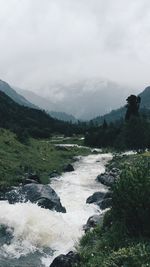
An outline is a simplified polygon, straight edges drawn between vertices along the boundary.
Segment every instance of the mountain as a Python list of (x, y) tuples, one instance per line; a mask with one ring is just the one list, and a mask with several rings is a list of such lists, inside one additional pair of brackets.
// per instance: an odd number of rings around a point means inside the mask
[[(91, 120), (92, 122), (100, 124), (105, 120), (108, 122), (112, 122), (117, 121), (125, 118), (126, 109), (124, 105), (123, 107), (119, 108), (120, 109), (113, 110), (110, 112), (102, 116), (99, 116)], [(148, 87), (146, 87), (143, 92), (142, 92), (138, 95), (141, 97), (141, 101), (140, 110), (145, 113), (148, 113), (149, 115), (150, 109), (150, 86)]]
[(36, 108), (35, 105), (34, 105), (31, 103), (21, 95), (16, 92), (9, 84), (1, 80), (0, 81), (0, 91), (4, 92), (6, 94), (11, 98), (17, 103), (21, 105), (26, 106), (33, 108)]
[(68, 114), (64, 112), (59, 112), (51, 111), (50, 107), (52, 106), (51, 102), (49, 101), (45, 98), (39, 96), (29, 91), (23, 90), (18, 89), (20, 88), (13, 88), (7, 83), (1, 80), (0, 81), (0, 91), (4, 92), (5, 93), (10, 97), (17, 103), (21, 105), (37, 109), (42, 109), (47, 110), (50, 116), (59, 120), (67, 121), (70, 122), (70, 121), (75, 123), (76, 121), (77, 123), (77, 119), (71, 115)]
[(73, 115), (68, 114), (64, 112), (59, 111), (53, 111), (54, 108), (55, 110), (55, 105), (48, 99), (38, 95), (31, 91), (25, 90), (15, 87), (15, 90), (20, 94), (24, 96), (28, 101), (32, 103), (36, 106), (40, 107), (40, 108), (45, 110), (49, 113), (51, 117), (61, 120), (70, 122), (70, 121), (74, 123), (78, 121), (77, 120)]
[(141, 97), (141, 104), (142, 108), (150, 109), (150, 86), (146, 87), (144, 91), (138, 95)]
[(55, 133), (68, 134), (68, 132), (74, 133), (74, 129), (73, 126), (68, 123), (63, 122), (50, 117), (47, 113), (41, 110), (33, 108), (26, 107), (17, 103), (11, 98), (7, 95), (4, 92), (0, 91), (0, 128), (2, 128), (9, 129), (17, 134), (23, 133), (25, 131), (31, 136), (37, 138), (44, 138), (48, 137), (52, 134), (50, 133)]
[(77, 121), (77, 119), (72, 115), (70, 115), (64, 112), (49, 111), (47, 111), (50, 116), (59, 120), (65, 121), (68, 122), (76, 123)]
[[(82, 80), (75, 83), (63, 84), (54, 84), (47, 86), (47, 89), (43, 88), (44, 93), (47, 98), (40, 97), (31, 92), (27, 91), (26, 92), (22, 91), (17, 91), (21, 94), (27, 99), (34, 104), (44, 109), (49, 111), (60, 112), (64, 112), (68, 114), (72, 114), (76, 118), (80, 120), (89, 120), (99, 115), (103, 115), (109, 112), (113, 109), (119, 108), (123, 104), (126, 97), (133, 92), (133, 89), (123, 86), (117, 84), (113, 82), (105, 80), (102, 80), (98, 78)], [(43, 94), (39, 91), (39, 95)]]
[(69, 114), (73, 114), (77, 118), (81, 120), (89, 120), (99, 115), (103, 115), (109, 112), (113, 109), (118, 108), (123, 105), (125, 98), (135, 90), (132, 89), (107, 80), (102, 80), (98, 78), (88, 79), (79, 81), (75, 83), (65, 84), (56, 84), (49, 86), (45, 93), (50, 96), (50, 100), (53, 106), (52, 110), (57, 111), (63, 111)]

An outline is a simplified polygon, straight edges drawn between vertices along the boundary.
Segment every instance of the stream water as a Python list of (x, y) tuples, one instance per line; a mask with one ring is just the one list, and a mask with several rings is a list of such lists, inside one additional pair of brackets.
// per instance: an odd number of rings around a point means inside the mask
[(98, 174), (104, 172), (106, 162), (111, 158), (111, 154), (98, 154), (96, 155), (90, 155), (86, 157), (80, 157), (78, 161), (74, 164), (75, 171), (70, 173), (65, 173), (60, 177), (53, 180), (51, 186), (59, 196), (62, 204), (66, 209), (67, 213), (59, 213), (41, 208), (35, 204), (29, 203), (17, 203), (12, 205), (5, 202), (0, 202), (0, 225), (4, 225), (5, 227), (0, 235), (0, 267), (48, 267), (54, 258), (61, 253), (66, 253), (74, 248), (80, 238), (83, 234), (83, 226), (89, 217), (102, 211), (99, 208), (93, 204), (86, 204), (86, 199), (96, 191), (107, 191), (106, 187), (94, 181)]

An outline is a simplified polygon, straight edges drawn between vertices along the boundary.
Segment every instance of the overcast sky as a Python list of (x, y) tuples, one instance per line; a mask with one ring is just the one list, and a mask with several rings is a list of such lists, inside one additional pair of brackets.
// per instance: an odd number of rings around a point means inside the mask
[(86, 78), (90, 79), (94, 76), (105, 78), (123, 84), (127, 84), (134, 87), (143, 88), (150, 83), (150, 0), (44, 0), (0, 0), (0, 78), (14, 85), (34, 90), (47, 87), (54, 82), (68, 82)]

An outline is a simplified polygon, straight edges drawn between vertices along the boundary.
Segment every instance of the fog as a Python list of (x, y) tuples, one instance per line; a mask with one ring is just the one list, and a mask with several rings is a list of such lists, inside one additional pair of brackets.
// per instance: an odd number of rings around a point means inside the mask
[(129, 86), (135, 88), (143, 88), (149, 84), (150, 54), (149, 43), (150, 45), (150, 0), (144, 0), (59, 0), (0, 0), (0, 78), (16, 86), (44, 94), (49, 95), (53, 95), (53, 86), (57, 84), (67, 84), (76, 82), (82, 80), (95, 78), (113, 81), (119, 84)]

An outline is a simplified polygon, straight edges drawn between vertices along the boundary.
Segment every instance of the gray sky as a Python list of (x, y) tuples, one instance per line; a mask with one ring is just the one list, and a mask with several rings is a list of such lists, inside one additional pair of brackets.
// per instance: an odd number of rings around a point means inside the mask
[(29, 88), (35, 91), (44, 88), (48, 88), (49, 84), (56, 82), (70, 82), (82, 79), (97, 77), (102, 77), (123, 84), (127, 84), (134, 87), (143, 88), (150, 83), (150, 0), (44, 0), (0, 0), (0, 78), (14, 85), (25, 88)]

